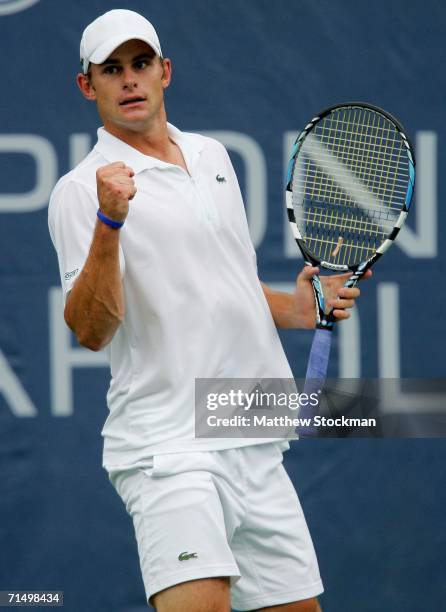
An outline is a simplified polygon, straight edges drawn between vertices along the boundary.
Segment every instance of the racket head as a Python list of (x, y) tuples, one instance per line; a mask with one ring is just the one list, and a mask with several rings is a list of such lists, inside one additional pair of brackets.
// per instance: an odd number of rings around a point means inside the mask
[(411, 202), (415, 183), (415, 157), (412, 145), (399, 121), (379, 107), (363, 102), (349, 102), (332, 106), (319, 113), (308, 123), (296, 139), (288, 167), (286, 190), (288, 216), (294, 237), (307, 263), (336, 271), (364, 272), (390, 247), (406, 219)]

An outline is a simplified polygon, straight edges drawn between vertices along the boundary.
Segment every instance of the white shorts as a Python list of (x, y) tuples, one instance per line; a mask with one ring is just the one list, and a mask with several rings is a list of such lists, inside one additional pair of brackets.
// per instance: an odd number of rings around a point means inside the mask
[(201, 578), (224, 576), (230, 577), (232, 607), (242, 611), (310, 598), (323, 592), (316, 556), (300, 503), (293, 486), (282, 464), (282, 452), (279, 444), (270, 443), (218, 451), (163, 454), (153, 456), (152, 467), (110, 474), (110, 478), (133, 518), (143, 579), (148, 600), (157, 592), (183, 582)]

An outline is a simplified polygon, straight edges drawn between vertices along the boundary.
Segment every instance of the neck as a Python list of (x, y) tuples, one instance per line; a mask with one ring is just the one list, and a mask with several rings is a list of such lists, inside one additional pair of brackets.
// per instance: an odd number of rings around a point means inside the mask
[(165, 111), (162, 116), (155, 122), (151, 123), (150, 127), (146, 126), (136, 128), (132, 130), (124, 126), (121, 126), (104, 121), (104, 128), (111, 134), (137, 150), (144, 154), (181, 167), (187, 172), (189, 172), (181, 150), (169, 137), (168, 132)]
[(162, 159), (167, 156), (172, 145), (168, 134), (166, 114), (164, 112), (162, 117), (158, 118), (148, 126), (135, 126), (135, 130), (127, 127), (109, 123), (104, 121), (104, 127), (108, 132), (144, 154)]

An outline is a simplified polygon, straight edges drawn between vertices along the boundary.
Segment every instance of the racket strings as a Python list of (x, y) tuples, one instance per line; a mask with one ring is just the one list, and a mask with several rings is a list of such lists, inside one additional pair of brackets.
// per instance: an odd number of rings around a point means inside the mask
[[(306, 208), (298, 207), (297, 213), (299, 217), (312, 215), (313, 207), (317, 207), (319, 216), (323, 207), (332, 205), (336, 207), (343, 206), (356, 210), (357, 215), (361, 218), (366, 216), (380, 221), (392, 223), (401, 210), (401, 205), (391, 205), (383, 206), (382, 201), (388, 193), (387, 189), (379, 187), (374, 190), (375, 199), (363, 200), (361, 207), (357, 206), (357, 197), (363, 195), (361, 189), (351, 183), (350, 191), (343, 189), (339, 184), (339, 179), (348, 180), (350, 176), (344, 173), (338, 175), (336, 179), (329, 175), (309, 167), (304, 168), (298, 167), (295, 172), (294, 181), (299, 184), (303, 183), (307, 197)], [(394, 201), (397, 196), (403, 201), (405, 197), (405, 191), (394, 182), (392, 192)]]
[[(339, 192), (335, 194), (344, 202), (353, 202), (353, 198), (346, 192), (339, 190), (335, 179), (324, 173), (320, 173), (309, 167), (305, 172), (301, 172), (300, 178), (309, 178), (317, 182), (318, 186), (317, 190), (313, 188), (313, 195), (324, 190), (329, 190), (332, 196), (337, 188)], [(405, 183), (400, 179), (395, 179), (393, 186), (392, 194), (395, 196), (400, 196), (401, 199), (405, 199), (406, 189), (407, 183)], [(379, 197), (385, 197), (388, 192), (386, 188), (378, 185), (373, 192)], [(388, 208), (391, 210), (399, 211), (401, 206), (393, 206), (389, 204)], [(363, 180), (365, 186), (368, 187), (367, 180)], [(344, 173), (343, 175), (346, 179), (349, 175)], [(373, 210), (374, 206), (370, 209)]]
[[(333, 211), (328, 215), (319, 211), (313, 211), (312, 215), (306, 222), (307, 231), (304, 238), (310, 250), (317, 254), (321, 260), (343, 265), (358, 261), (363, 261), (371, 256), (385, 239), (388, 234), (382, 231), (379, 225), (354, 214), (342, 213)], [(295, 220), (299, 226), (299, 220)]]
[[(396, 171), (400, 169), (402, 162), (408, 167), (407, 160), (401, 160), (398, 152), (388, 156), (384, 153), (381, 157), (377, 157), (373, 158), (369, 153), (367, 160), (367, 165), (372, 170), (376, 171), (381, 169), (383, 163), (386, 163), (386, 169)], [(366, 164), (364, 157), (364, 153), (358, 146), (357, 151), (358, 152), (351, 150), (341, 158), (349, 168), (354, 167), (359, 171), (360, 170), (359, 166), (360, 164), (362, 171)]]
[(373, 255), (392, 230), (405, 201), (409, 171), (409, 166), (403, 140), (395, 127), (386, 117), (370, 109), (349, 107), (337, 110), (321, 120), (303, 141), (294, 167), (292, 183), (293, 205), (297, 224), (306, 243), (319, 259), (333, 263), (349, 265), (363, 261)]
[(367, 242), (366, 237), (361, 240), (356, 239), (350, 242), (342, 237), (342, 242), (339, 237), (338, 240), (328, 239), (324, 236), (320, 237), (314, 237), (307, 240), (308, 247), (312, 252), (319, 253), (321, 261), (328, 261), (336, 265), (349, 265), (350, 262), (364, 261), (370, 258), (376, 251), (376, 246)]
[[(393, 126), (384, 117), (366, 109), (354, 109), (350, 122), (336, 117), (334, 129), (327, 122), (334, 122), (331, 116), (322, 125), (316, 125), (314, 132), (320, 138), (321, 142), (331, 150), (334, 156), (338, 157), (349, 170), (356, 171), (359, 179), (363, 180), (372, 191), (387, 191), (390, 186), (390, 173), (393, 169), (393, 177), (396, 181), (400, 171), (405, 170), (408, 174), (408, 161), (406, 156), (402, 157), (406, 168), (401, 167), (401, 153), (403, 149), (401, 138)], [(400, 178), (398, 184), (406, 186), (408, 181)], [(386, 170), (383, 174), (383, 164), (385, 164)], [(344, 111), (345, 115), (350, 111)], [(344, 126), (340, 130), (339, 125)]]

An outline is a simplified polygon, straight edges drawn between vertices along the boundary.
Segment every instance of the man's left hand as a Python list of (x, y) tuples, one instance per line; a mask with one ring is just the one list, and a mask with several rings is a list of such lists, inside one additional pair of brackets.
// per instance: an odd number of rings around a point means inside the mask
[[(360, 287), (346, 288), (342, 286), (353, 273), (349, 272), (344, 274), (320, 276), (322, 286), (324, 295), (327, 314), (333, 308), (333, 314), (336, 320), (344, 320), (350, 317), (348, 310), (354, 307), (355, 301), (360, 295)], [(316, 309), (314, 293), (311, 281), (312, 276), (319, 273), (319, 268), (315, 267), (305, 266), (297, 277), (293, 298), (294, 303), (293, 307), (296, 320), (296, 327), (307, 328), (314, 328), (316, 324)], [(372, 277), (372, 273), (369, 269), (362, 278), (365, 279)]]

